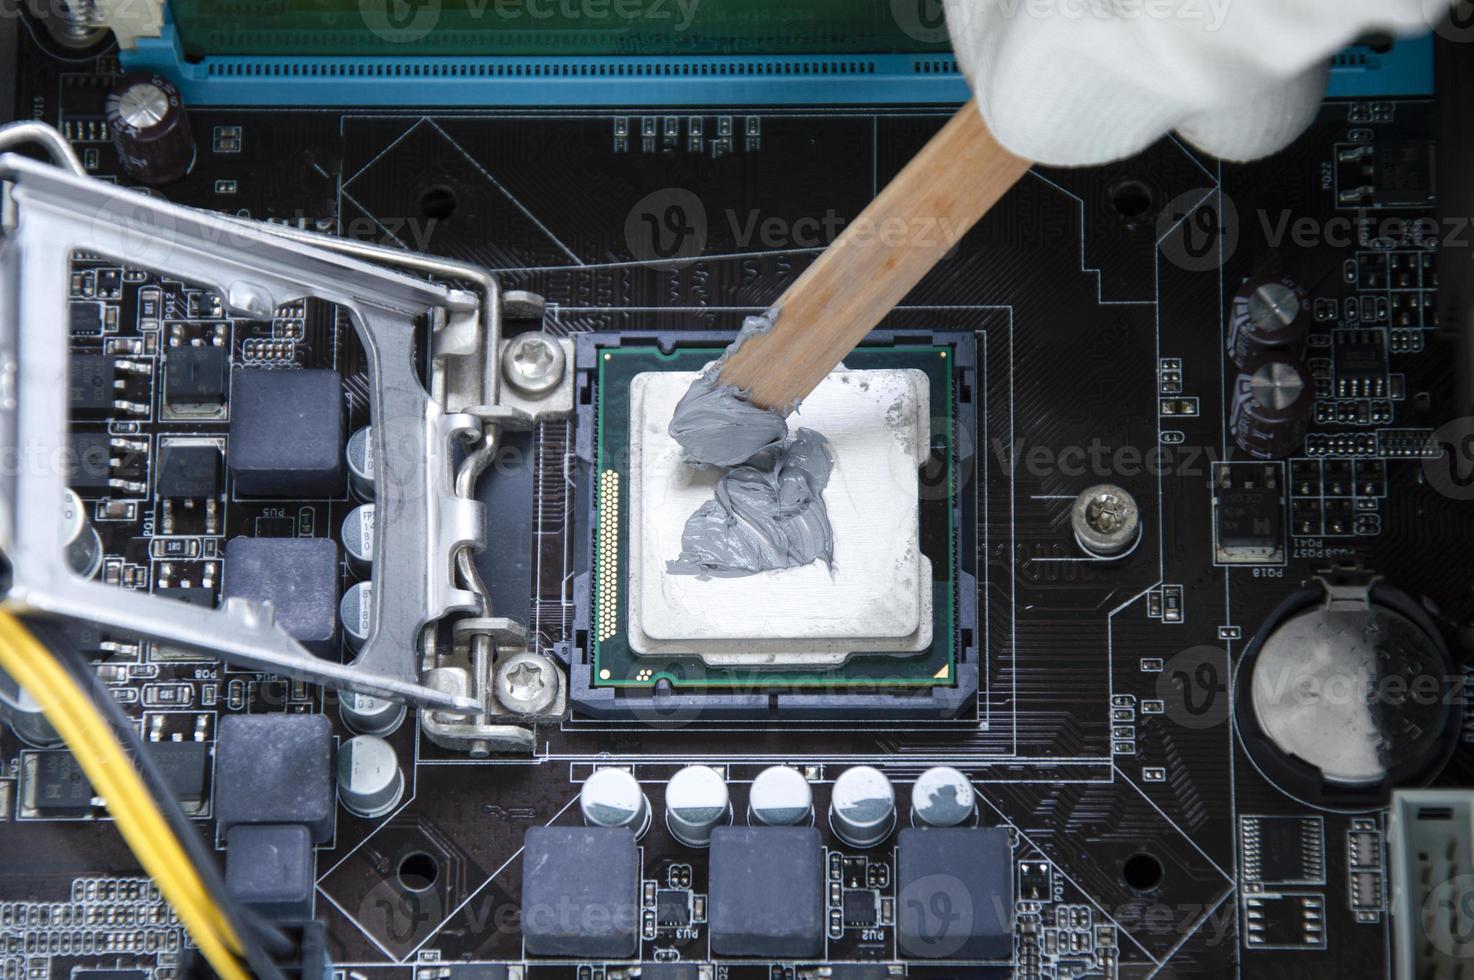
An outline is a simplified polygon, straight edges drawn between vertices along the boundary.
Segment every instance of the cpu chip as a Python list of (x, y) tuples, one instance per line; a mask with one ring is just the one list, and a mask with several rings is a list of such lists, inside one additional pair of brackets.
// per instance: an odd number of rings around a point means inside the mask
[(840, 665), (854, 652), (912, 654), (931, 646), (931, 561), (920, 553), (919, 469), (926, 461), (930, 433), (929, 392), (926, 374), (916, 369), (835, 371), (820, 384), (790, 421), (824, 434), (832, 446), (833, 471), (823, 495), (834, 540), (833, 568), (818, 560), (804, 566), (733, 577), (710, 577), (670, 572), (666, 564), (680, 554), (685, 521), (713, 494), (720, 470), (691, 465), (667, 429), (676, 404), (697, 376), (697, 372), (643, 372), (630, 385), (630, 558), (629, 642), (639, 655), (693, 654), (709, 665), (770, 667)]

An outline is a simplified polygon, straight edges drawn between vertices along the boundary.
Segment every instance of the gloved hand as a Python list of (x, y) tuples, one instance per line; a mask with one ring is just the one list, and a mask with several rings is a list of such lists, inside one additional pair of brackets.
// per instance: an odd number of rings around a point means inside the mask
[(961, 67), (973, 86), (983, 116), (998, 140), (1016, 155), (1052, 165), (1093, 165), (1133, 155), (1174, 130), (1190, 143), (1215, 156), (1236, 161), (1260, 158), (1284, 148), (1309, 126), (1324, 95), (1330, 57), (1358, 37), (1376, 30), (1402, 35), (1426, 32), (1448, 8), (1449, 0), (944, 0), (948, 25)]

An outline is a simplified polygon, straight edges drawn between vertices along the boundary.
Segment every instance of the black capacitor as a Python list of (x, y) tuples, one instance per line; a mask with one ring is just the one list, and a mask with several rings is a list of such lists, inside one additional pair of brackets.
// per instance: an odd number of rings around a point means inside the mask
[(195, 147), (183, 101), (177, 88), (165, 77), (155, 72), (141, 71), (126, 75), (106, 98), (105, 110), (109, 129), (123, 168), (128, 175), (140, 183), (152, 186), (165, 185), (181, 178), (193, 167)]
[(1289, 277), (1279, 274), (1270, 274), (1249, 278), (1234, 296), (1230, 313), (1228, 352), (1233, 361), (1242, 367), (1258, 360), (1271, 352), (1283, 352), (1298, 356), (1303, 350), (1313, 319), (1309, 297), (1304, 290)]
[(1315, 396), (1312, 380), (1307, 369), (1299, 359), (1287, 353), (1274, 352), (1267, 355), (1242, 370), (1235, 380), (1230, 426), (1237, 444), (1252, 456), (1263, 459), (1285, 458), (1294, 453), (1304, 441)]

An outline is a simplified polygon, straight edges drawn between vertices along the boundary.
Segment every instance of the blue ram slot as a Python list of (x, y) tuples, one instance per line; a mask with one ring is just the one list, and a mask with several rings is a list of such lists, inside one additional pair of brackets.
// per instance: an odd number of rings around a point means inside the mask
[(1434, 91), (1434, 48), (1432, 33), (1418, 37), (1400, 40), (1387, 52), (1379, 52), (1364, 46), (1353, 47), (1337, 56), (1333, 63), (1327, 95), (1332, 98), (1430, 97)]
[[(969, 98), (968, 87), (950, 56), (893, 54), (788, 56), (527, 57), (455, 57), (409, 58), (373, 57), (215, 56), (193, 64), (183, 60), (173, 27), (166, 24), (158, 38), (140, 38), (136, 49), (120, 53), (124, 68), (158, 69), (176, 82), (187, 104), (213, 106), (574, 107), (957, 104)], [(1386, 54), (1356, 47), (1337, 57), (1327, 96), (1331, 98), (1426, 96), (1433, 92), (1432, 36), (1400, 42)]]
[(441, 107), (623, 106), (833, 104), (918, 104), (961, 103), (970, 94), (951, 56), (890, 54), (870, 55), (587, 57), (450, 57), (416, 58), (360, 57), (219, 56), (188, 64), (181, 57), (170, 26), (157, 39), (140, 39), (136, 49), (120, 53), (124, 67), (158, 69), (176, 82), (187, 104), (214, 105)]

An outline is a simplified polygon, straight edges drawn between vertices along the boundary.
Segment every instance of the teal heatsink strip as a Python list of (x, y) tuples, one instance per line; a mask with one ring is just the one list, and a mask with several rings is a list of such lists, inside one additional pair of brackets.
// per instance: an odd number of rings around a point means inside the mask
[[(167, 23), (158, 38), (139, 38), (136, 48), (120, 53), (123, 67), (159, 70), (176, 82), (187, 104), (210, 106), (538, 107), (555, 106), (583, 107), (960, 104), (970, 93), (951, 55), (941, 53), (823, 54), (557, 55), (386, 56), (216, 55), (188, 61), (173, 26)], [(1336, 58), (1327, 95), (1334, 98), (1425, 97), (1433, 92), (1432, 36), (1400, 42), (1387, 53), (1354, 47)]]

